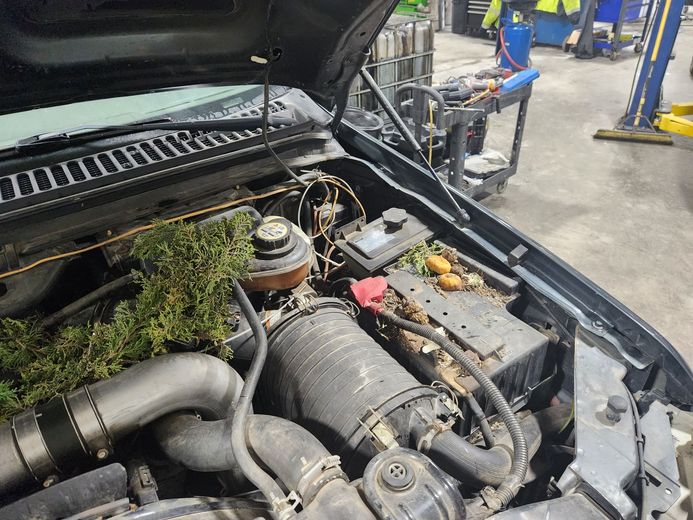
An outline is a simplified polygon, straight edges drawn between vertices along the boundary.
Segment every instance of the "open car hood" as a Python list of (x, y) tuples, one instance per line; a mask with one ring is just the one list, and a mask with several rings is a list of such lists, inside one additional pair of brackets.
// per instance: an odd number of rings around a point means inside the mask
[(346, 99), (350, 83), (367, 58), (367, 49), (396, 5), (395, 0), (125, 0), (0, 0), (0, 114), (90, 99), (106, 98), (190, 85), (256, 84), (263, 82), (266, 68), (261, 59), (271, 56), (270, 83), (303, 89), (327, 109)]

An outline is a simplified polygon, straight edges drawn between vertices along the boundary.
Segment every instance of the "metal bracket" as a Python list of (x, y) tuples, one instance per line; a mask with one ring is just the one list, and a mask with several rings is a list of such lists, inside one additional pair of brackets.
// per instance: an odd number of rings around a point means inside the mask
[(370, 438), (378, 451), (383, 451), (392, 448), (399, 447), (399, 445), (396, 441), (396, 434), (392, 429), (385, 421), (383, 416), (378, 412), (369, 406), (369, 411), (376, 421), (374, 425), (370, 428), (367, 424), (369, 417), (366, 417), (365, 421), (359, 420), (359, 422), (364, 429), (370, 434)]
[[(607, 355), (596, 346), (596, 341), (579, 328), (575, 343), (575, 378), (574, 383), (576, 458), (564, 472), (557, 484), (564, 496), (581, 490), (617, 518), (635, 520), (637, 508), (625, 490), (636, 478), (638, 467), (638, 452), (633, 414), (638, 412), (631, 407), (628, 390), (622, 381), (627, 371), (623, 365)], [(610, 421), (606, 415), (609, 397), (620, 397), (628, 403), (618, 422)]]

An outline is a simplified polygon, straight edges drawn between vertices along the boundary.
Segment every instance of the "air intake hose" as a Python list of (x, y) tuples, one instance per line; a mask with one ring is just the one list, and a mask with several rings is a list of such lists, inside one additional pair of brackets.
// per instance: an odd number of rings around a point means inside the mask
[(422, 385), (363, 330), (348, 313), (348, 307), (336, 299), (319, 299), (315, 312), (307, 314), (301, 311), (291, 312), (270, 330), (268, 358), (258, 391), (261, 402), (268, 413), (284, 417), (300, 424), (311, 432), (333, 453), (340, 456), (344, 470), (351, 476), (359, 476), (367, 463), (378, 451), (371, 438), (383, 448), (399, 443), (406, 446), (408, 442), (411, 407), (416, 401), (432, 401), (438, 394), (429, 387)]
[(104, 461), (112, 452), (115, 443), (124, 436), (173, 411), (195, 410), (208, 419), (223, 419), (234, 407), (243, 385), (242, 379), (228, 364), (212, 356), (194, 353), (164, 355), (144, 361), (108, 379), (80, 388), (33, 409), (22, 412), (0, 426), (0, 495), (4, 495), (35, 482), (42, 483), (48, 476), (61, 474), (86, 456)]
[[(326, 483), (339, 479), (347, 481), (338, 462), (312, 434), (297, 424), (282, 418), (265, 415), (248, 415), (246, 434), (247, 448), (257, 461), (261, 462), (284, 483), (287, 488), (298, 492), (304, 506), (312, 501)], [(154, 426), (155, 437), (168, 458), (192, 470), (203, 472), (225, 471), (237, 467), (236, 458), (229, 444), (230, 431), (233, 417), (215, 421), (201, 421), (194, 414), (170, 414), (159, 420)]]
[[(418, 410), (434, 410), (433, 401), (436, 395), (429, 387), (424, 387), (361, 328), (349, 314), (349, 309), (337, 299), (321, 299), (310, 313), (298, 311), (289, 314), (270, 330), (268, 359), (259, 390), (262, 401), (268, 412), (285, 417), (306, 427), (330, 450), (341, 457), (345, 471), (352, 476), (359, 475), (365, 463), (390, 441), (403, 446), (417, 446), (425, 435), (428, 442), (427, 451), (430, 457), (454, 477), (470, 485), (501, 486), (486, 498), (497, 509), (508, 503), (522, 483), (530, 456), (535, 453), (542, 436), (542, 431), (535, 418), (520, 426), (511, 410), (502, 406), (503, 397), (489, 391), (494, 403), (510, 425), (508, 438), (489, 451), (464, 441), (451, 431), (432, 436), (426, 434), (434, 422), (419, 415)], [(532, 450), (528, 454), (525, 433), (531, 438)], [(569, 413), (562, 409), (561, 416)]]

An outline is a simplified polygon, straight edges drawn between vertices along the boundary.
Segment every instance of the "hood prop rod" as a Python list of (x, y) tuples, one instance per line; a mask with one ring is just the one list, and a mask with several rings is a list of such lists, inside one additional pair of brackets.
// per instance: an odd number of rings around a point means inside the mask
[(437, 174), (435, 170), (428, 161), (421, 147), (405, 123), (394, 108), (387, 99), (369, 72), (365, 68), (361, 68), (360, 74), (363, 79), (402, 136), (412, 148), (418, 156), (421, 162), (429, 171), (453, 206), (457, 222), (464, 224), (471, 220), (469, 214), (463, 209), (459, 205), (446, 184)]

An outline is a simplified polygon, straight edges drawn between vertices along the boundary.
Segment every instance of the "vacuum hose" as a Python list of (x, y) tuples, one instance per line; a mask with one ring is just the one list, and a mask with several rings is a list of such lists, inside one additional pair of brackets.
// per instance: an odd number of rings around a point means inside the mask
[(144, 361), (108, 379), (86, 386), (54, 399), (43, 405), (22, 412), (0, 426), (0, 497), (32, 483), (41, 483), (48, 477), (66, 472), (82, 459), (89, 457), (99, 460), (108, 458), (118, 440), (163, 416), (178, 410), (197, 410), (204, 418), (215, 419), (226, 417), (235, 405), (243, 385), (242, 379), (228, 364), (212, 356), (194, 353), (181, 353), (164, 355)]
[(255, 461), (249, 453), (246, 442), (247, 434), (246, 425), (256, 387), (267, 356), (267, 337), (263, 326), (253, 307), (239, 282), (235, 279), (234, 286), (234, 294), (242, 312), (248, 321), (255, 338), (255, 351), (236, 408), (234, 419), (231, 424), (231, 439), (230, 444), (241, 471), (263, 494), (269, 502), (276, 517), (280, 517), (285, 512), (292, 512), (283, 491), (278, 485)]
[(498, 510), (508, 505), (518, 492), (526, 475), (529, 462), (527, 443), (521, 427), (509, 404), (498, 388), (490, 379), (459, 346), (449, 340), (431, 327), (410, 321), (400, 317), (389, 311), (383, 311), (378, 314), (379, 319), (390, 323), (399, 328), (421, 336), (437, 344), (466, 370), (479, 384), (500, 415), (507, 428), (512, 440), (513, 450), (513, 458), (510, 472), (502, 481), (495, 492), (486, 494), (485, 499), (491, 509)]

